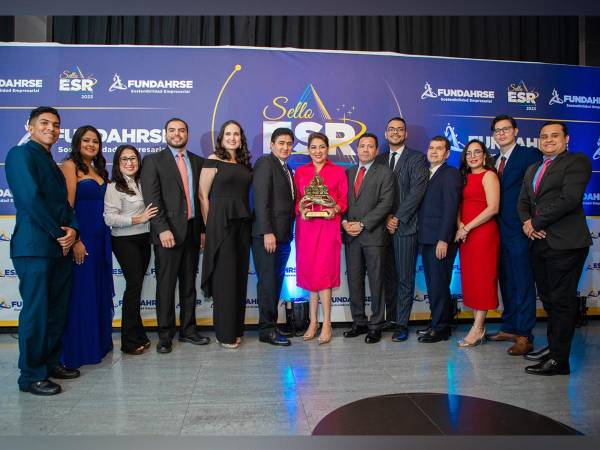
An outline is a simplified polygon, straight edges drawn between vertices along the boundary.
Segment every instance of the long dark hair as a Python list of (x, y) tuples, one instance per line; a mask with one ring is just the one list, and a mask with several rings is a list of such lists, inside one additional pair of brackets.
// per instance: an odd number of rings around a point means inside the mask
[(108, 173), (106, 169), (106, 161), (102, 153), (102, 139), (98, 130), (94, 127), (90, 125), (86, 125), (78, 128), (73, 136), (72, 143), (71, 152), (65, 160), (72, 160), (75, 164), (76, 168), (76, 172), (80, 172), (86, 175), (89, 174), (88, 166), (85, 164), (81, 155), (81, 143), (83, 135), (90, 130), (96, 135), (99, 142), (99, 151), (92, 161), (93, 166), (97, 174), (106, 182), (108, 181)]
[(135, 195), (135, 192), (129, 187), (125, 178), (120, 168), (120, 156), (124, 150), (132, 150), (135, 154), (138, 164), (138, 169), (133, 178), (133, 179), (139, 188), (139, 181), (141, 174), (141, 157), (139, 151), (134, 146), (127, 144), (119, 146), (116, 150), (114, 155), (112, 169), (112, 182), (114, 182), (116, 190), (131, 196)]
[(496, 173), (495, 163), (494, 159), (485, 145), (481, 140), (476, 139), (472, 139), (465, 145), (463, 150), (461, 154), (461, 158), (460, 171), (463, 178), (463, 183), (466, 184), (467, 174), (471, 172), (471, 170), (467, 163), (466, 158), (466, 153), (472, 144), (479, 144), (484, 152), (484, 161), (483, 168), (487, 170), (491, 170)]
[(240, 146), (235, 152), (235, 161), (246, 166), (250, 171), (252, 168), (250, 161), (251, 155), (248, 149), (246, 136), (242, 127), (236, 120), (229, 120), (222, 124), (219, 134), (217, 138), (214, 152), (217, 157), (223, 160), (229, 160), (230, 156), (226, 149), (222, 145), (225, 129), (228, 125), (233, 124), (237, 126), (240, 130), (240, 137), (241, 141)]

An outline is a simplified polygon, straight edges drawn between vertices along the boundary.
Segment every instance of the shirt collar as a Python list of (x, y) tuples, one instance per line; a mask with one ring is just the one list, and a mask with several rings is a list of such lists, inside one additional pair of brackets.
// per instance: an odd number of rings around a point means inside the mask
[[(170, 146), (168, 146), (172, 153), (174, 158), (177, 158), (177, 154), (179, 153), (177, 149), (175, 149)], [(183, 153), (184, 159), (188, 158), (187, 157), (187, 151), (185, 148), (182, 153)]]
[(507, 161), (508, 160), (517, 144), (515, 143), (507, 152), (503, 154), (504, 153), (500, 152), (499, 157), (500, 158), (504, 157)]
[(371, 161), (365, 164), (359, 162), (358, 170), (359, 169), (362, 167), (365, 167), (365, 171), (368, 171), (374, 162), (374, 160), (371, 160)]

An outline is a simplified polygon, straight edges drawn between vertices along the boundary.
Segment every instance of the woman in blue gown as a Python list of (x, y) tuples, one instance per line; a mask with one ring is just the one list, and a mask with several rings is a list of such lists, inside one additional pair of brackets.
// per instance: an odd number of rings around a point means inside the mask
[(72, 251), (74, 263), (71, 298), (69, 306), (68, 323), (63, 337), (62, 362), (66, 367), (77, 368), (82, 365), (99, 363), (106, 354), (112, 350), (113, 288), (110, 230), (105, 224), (103, 219), (104, 199), (108, 177), (105, 160), (102, 154), (102, 142), (100, 134), (94, 127), (87, 125), (77, 129), (73, 136), (71, 153), (61, 166), (67, 185), (69, 203), (73, 206), (79, 225), (79, 239), (74, 245)]

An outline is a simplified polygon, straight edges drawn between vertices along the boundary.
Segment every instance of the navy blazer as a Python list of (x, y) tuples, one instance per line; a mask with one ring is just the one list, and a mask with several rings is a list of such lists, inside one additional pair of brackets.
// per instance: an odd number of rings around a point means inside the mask
[(429, 181), (418, 215), (418, 243), (423, 244), (436, 244), (439, 240), (451, 244), (454, 240), (456, 231), (458, 210), (462, 193), (463, 184), (460, 171), (444, 162), (436, 171)]
[[(540, 151), (533, 147), (527, 147), (516, 145), (513, 150), (505, 166), (500, 182), (501, 195), (500, 200), (498, 218), (499, 227), (502, 239), (505, 240), (514, 237), (522, 238), (524, 235), (522, 231), (522, 223), (519, 218), (517, 206), (525, 172), (530, 165), (539, 163), (542, 159), (542, 155)], [(501, 157), (500, 153), (496, 158)]]
[(30, 141), (22, 145), (11, 148), (7, 156), (5, 165), (7, 181), (12, 193), (17, 212), (15, 228), (11, 241), (10, 253), (11, 257), (63, 257), (62, 248), (56, 239), (65, 235), (62, 226), (70, 227), (77, 230), (78, 226), (74, 212), (67, 200), (67, 191), (64, 176), (52, 158), (51, 154), (41, 145), (34, 141)]

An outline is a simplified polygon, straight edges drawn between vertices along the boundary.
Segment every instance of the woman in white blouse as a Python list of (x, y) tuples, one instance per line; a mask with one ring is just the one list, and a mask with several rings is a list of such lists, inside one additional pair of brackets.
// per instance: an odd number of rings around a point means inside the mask
[(112, 170), (112, 181), (107, 187), (104, 202), (104, 218), (106, 225), (111, 226), (112, 249), (121, 267), (126, 283), (122, 304), (121, 341), (121, 352), (138, 356), (150, 347), (150, 341), (144, 329), (140, 313), (141, 292), (145, 274), (150, 260), (149, 220), (156, 215), (158, 208), (151, 205), (145, 206), (140, 187), (141, 159), (138, 150), (130, 145), (120, 145), (114, 155)]

